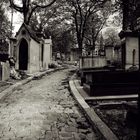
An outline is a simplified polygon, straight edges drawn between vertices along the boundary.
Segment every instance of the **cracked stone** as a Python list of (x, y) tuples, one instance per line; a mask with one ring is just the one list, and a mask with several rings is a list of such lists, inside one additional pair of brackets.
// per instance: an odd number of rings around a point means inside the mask
[(95, 138), (95, 134), (94, 133), (90, 133), (86, 135), (88, 140), (93, 140)]
[(67, 132), (61, 132), (59, 133), (61, 137), (65, 137), (65, 138), (74, 136), (71, 134), (73, 133)]
[(90, 133), (88, 129), (79, 129), (80, 134), (81, 133), (86, 134)]
[(86, 120), (86, 119), (82, 117), (83, 118), (78, 118), (77, 121), (77, 123), (85, 122)]
[(64, 130), (67, 132), (77, 132), (77, 128), (73, 127), (68, 127)]
[(54, 137), (53, 136), (51, 131), (47, 131), (45, 134), (45, 136), (46, 140), (50, 140)]
[[(39, 80), (31, 81), (30, 83), (23, 85), (21, 90), (14, 92), (10, 95), (5, 100), (0, 103), (0, 140), (6, 140), (12, 138), (12, 140), (81, 140), (81, 137), (79, 137), (79, 133), (78, 128), (82, 129), (81, 122), (86, 122), (86, 120), (80, 109), (68, 90), (61, 84), (62, 79), (67, 79), (68, 70), (63, 71), (57, 72), (53, 74), (46, 76)], [(90, 135), (87, 136), (90, 138)], [(64, 83), (67, 84), (69, 83)]]
[(67, 107), (64, 111), (64, 113), (69, 113), (67, 114), (72, 113), (73, 113), (73, 110), (68, 108)]
[(79, 136), (81, 140), (85, 140), (86, 139), (86, 135), (85, 135), (81, 133), (80, 135), (79, 133)]

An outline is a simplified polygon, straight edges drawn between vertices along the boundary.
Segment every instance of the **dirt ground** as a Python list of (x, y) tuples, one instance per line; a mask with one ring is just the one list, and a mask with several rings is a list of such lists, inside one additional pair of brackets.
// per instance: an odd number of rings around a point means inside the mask
[[(136, 104), (136, 102), (132, 102), (118, 103), (118, 105), (114, 102), (115, 103), (103, 102), (98, 102), (96, 105), (92, 103), (90, 103), (90, 106), (93, 107), (96, 112), (99, 116), (109, 127), (119, 139), (120, 140), (136, 140), (136, 119), (134, 115), (132, 114), (128, 116), (128, 112), (131, 112), (132, 108), (135, 108)], [(131, 104), (131, 106), (130, 108), (128, 104)]]
[(9, 79), (6, 81), (0, 81), (0, 93), (12, 85), (21, 80), (18, 80), (10, 78), (11, 79)]
[(11, 84), (7, 82), (4, 82), (0, 81), (0, 92), (1, 92), (10, 86)]

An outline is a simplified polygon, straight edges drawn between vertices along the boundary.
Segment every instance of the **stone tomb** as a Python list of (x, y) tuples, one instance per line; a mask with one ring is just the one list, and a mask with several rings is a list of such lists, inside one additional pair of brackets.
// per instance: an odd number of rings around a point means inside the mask
[(21, 70), (26, 72), (30, 74), (33, 73), (40, 71), (42, 71), (48, 69), (48, 64), (51, 62), (52, 58), (52, 40), (50, 39), (45, 39), (42, 34), (34, 32), (30, 27), (24, 23), (23, 23), (20, 28), (18, 32), (16, 34), (15, 38), (11, 38), (10, 47), (10, 56), (14, 57), (16, 61), (16, 63), (15, 67), (17, 70)]
[(140, 33), (136, 32), (128, 31), (122, 31), (119, 35), (122, 40), (122, 60), (124, 69), (127, 70), (131, 68), (131, 67), (135, 67), (135, 68), (139, 69), (139, 52), (140, 38), (139, 40), (140, 36)]
[(5, 81), (9, 79), (10, 75), (10, 66), (8, 61), (4, 62), (1, 62), (0, 60), (0, 81)]

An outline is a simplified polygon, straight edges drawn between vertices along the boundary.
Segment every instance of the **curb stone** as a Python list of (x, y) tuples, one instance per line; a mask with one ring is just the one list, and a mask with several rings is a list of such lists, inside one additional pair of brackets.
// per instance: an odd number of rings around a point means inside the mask
[(73, 80), (70, 80), (69, 82), (70, 90), (75, 99), (78, 103), (79, 107), (83, 110), (86, 115), (86, 116), (90, 122), (92, 126), (98, 129), (98, 130), (102, 135), (105, 139), (106, 140), (118, 140), (117, 136), (113, 133), (111, 129), (103, 122), (95, 112), (94, 109), (90, 108), (90, 106), (86, 103), (84, 99), (80, 94), (76, 88)]
[(50, 73), (53, 72), (60, 70), (63, 70), (65, 68), (55, 68), (57, 69), (52, 69), (51, 71), (51, 69), (44, 72), (42, 72), (35, 74), (31, 76), (26, 79), (22, 80), (18, 82), (13, 85), (12, 85), (0, 93), (0, 101), (4, 99), (4, 98), (8, 96), (14, 91), (21, 86), (25, 84), (26, 84), (34, 79), (39, 78), (43, 77), (41, 76), (45, 76), (45, 75)]
[(29, 82), (33, 79), (33, 77), (29, 77), (26, 79), (16, 83), (3, 91), (0, 93), (0, 100), (1, 100), (8, 96), (19, 87), (22, 85), (23, 85)]

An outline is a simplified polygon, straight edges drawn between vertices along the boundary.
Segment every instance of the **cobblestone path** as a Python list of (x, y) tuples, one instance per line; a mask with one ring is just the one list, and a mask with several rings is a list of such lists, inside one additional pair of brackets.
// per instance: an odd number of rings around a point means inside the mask
[(49, 75), (44, 76), (42, 79), (34, 80), (27, 84), (19, 88), (9, 96), (5, 100), (0, 102), (0, 140), (95, 140), (96, 136), (88, 122), (86, 120), (83, 114), (82, 114), (73, 98), (72, 98), (68, 89), (68, 84), (66, 81), (67, 77), (69, 74), (69, 70), (68, 69), (59, 71)]

